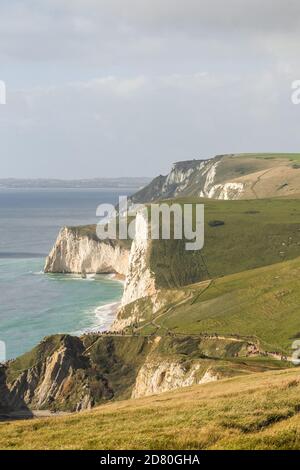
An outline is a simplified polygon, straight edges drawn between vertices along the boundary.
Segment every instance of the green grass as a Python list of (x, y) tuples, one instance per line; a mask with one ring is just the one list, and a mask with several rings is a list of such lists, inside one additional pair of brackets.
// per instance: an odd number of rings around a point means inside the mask
[[(157, 286), (161, 288), (172, 288), (182, 286), (212, 277), (218, 277), (262, 266), (273, 264), (300, 256), (300, 207), (297, 199), (273, 199), (229, 201), (223, 201), (194, 198), (182, 198), (166, 202), (190, 203), (188, 204), (205, 203), (205, 243), (202, 251), (185, 251), (185, 241), (179, 240), (154, 240), (151, 244), (149, 259), (150, 268), (155, 274)], [(97, 240), (95, 225), (90, 226), (70, 227), (79, 236), (88, 236)], [(131, 240), (115, 240), (106, 243), (117, 243), (129, 249)], [(216, 225), (214, 221), (222, 221), (223, 225)]]
[[(277, 199), (228, 201), (201, 200), (193, 198), (175, 200), (181, 203), (195, 203), (203, 202), (205, 206), (205, 241), (203, 251), (185, 251), (185, 241), (179, 240), (153, 240), (149, 258), (150, 267), (155, 274), (158, 288), (172, 288), (210, 278), (214, 278), (263, 266), (269, 265), (300, 256), (300, 208), (298, 200)], [(223, 226), (211, 226), (210, 222), (215, 220), (225, 221)]]
[[(68, 229), (72, 231), (78, 237), (87, 237), (94, 240), (98, 242), (100, 242), (100, 240), (97, 235), (96, 231), (96, 227), (95, 223), (90, 225), (74, 226), (69, 226)], [(101, 243), (105, 243), (113, 245), (118, 245), (127, 249), (130, 249), (131, 243), (131, 239), (125, 240), (117, 238), (114, 240), (101, 240)], [(116, 225), (116, 230), (118, 236), (118, 222)], [(132, 216), (131, 218), (128, 218), (128, 224), (132, 220)]]
[(156, 324), (170, 331), (187, 335), (209, 333), (216, 333), (227, 336), (237, 335), (242, 338), (259, 341), (264, 350), (290, 353), (293, 340), (300, 337), (300, 317), (299, 313), (300, 297), (300, 258), (232, 275), (217, 279), (208, 286), (200, 284), (190, 286), (190, 292), (186, 294), (186, 301), (166, 307), (157, 313)]
[(287, 159), (291, 161), (300, 161), (300, 153), (244, 153), (246, 154), (243, 153), (239, 154), (235, 154), (234, 157), (249, 157), (261, 159), (272, 159), (270, 160), (279, 159)]
[(64, 417), (54, 417), (29, 421), (10, 422), (0, 424), (0, 449), (192, 449), (300, 449), (300, 382), (298, 370), (287, 370), (238, 377), (198, 386), (183, 389), (157, 396), (104, 405), (94, 410)]
[(59, 347), (65, 336), (58, 334), (47, 337), (33, 349), (18, 357), (14, 360), (9, 363), (8, 372), (8, 377), (9, 381), (13, 381), (19, 376), (21, 372), (41, 363)]

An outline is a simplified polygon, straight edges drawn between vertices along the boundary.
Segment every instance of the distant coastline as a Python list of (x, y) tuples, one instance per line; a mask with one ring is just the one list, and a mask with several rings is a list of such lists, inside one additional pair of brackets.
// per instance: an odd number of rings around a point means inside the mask
[(41, 178), (33, 179), (4, 178), (0, 179), (0, 189), (116, 189), (114, 190), (123, 189), (131, 189), (136, 190), (148, 184), (152, 179), (148, 177), (121, 177), (119, 178), (103, 178), (81, 179), (45, 179)]

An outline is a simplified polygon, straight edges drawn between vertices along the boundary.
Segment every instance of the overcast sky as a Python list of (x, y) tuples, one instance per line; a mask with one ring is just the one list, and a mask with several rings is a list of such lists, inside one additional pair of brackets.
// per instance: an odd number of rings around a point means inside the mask
[(291, 103), (291, 82), (300, 78), (300, 0), (170, 0), (0, 0), (0, 79), (7, 83), (7, 105), (0, 105), (0, 177), (48, 177), (75, 178), (113, 176), (152, 176), (168, 172), (173, 161), (207, 157), (222, 153), (266, 151), (300, 151), (300, 107)]

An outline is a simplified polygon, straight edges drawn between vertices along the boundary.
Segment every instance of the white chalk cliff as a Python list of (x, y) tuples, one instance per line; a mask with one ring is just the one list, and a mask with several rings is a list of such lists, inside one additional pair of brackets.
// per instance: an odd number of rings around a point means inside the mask
[(219, 379), (219, 375), (209, 368), (203, 373), (201, 370), (201, 361), (196, 361), (187, 367), (186, 365), (177, 360), (165, 360), (158, 358), (155, 360), (146, 361), (140, 370), (137, 376), (134, 388), (132, 392), (132, 398), (139, 398), (169, 391), (184, 387), (215, 381)]
[[(116, 241), (102, 241), (88, 234), (85, 234), (72, 228), (64, 227), (60, 232), (54, 246), (46, 260), (44, 272), (60, 273), (116, 273), (125, 277), (124, 291), (121, 303), (122, 307), (138, 299), (155, 294), (155, 279), (148, 266), (147, 261), (147, 255), (150, 242), (146, 236), (148, 228), (147, 221), (142, 213), (138, 213), (136, 217), (136, 225), (135, 238), (132, 243), (130, 249), (123, 247)], [(121, 323), (118, 328), (120, 329)]]
[(147, 256), (149, 248), (150, 242), (148, 238), (148, 223), (143, 213), (144, 212), (138, 212), (136, 217), (135, 230), (135, 237), (132, 243), (131, 248), (128, 267), (122, 300), (122, 306), (126, 305), (140, 298), (155, 294), (155, 282), (154, 275), (149, 268), (147, 261)]
[(126, 276), (128, 267), (129, 253), (129, 249), (121, 246), (116, 242), (108, 240), (101, 241), (86, 234), (82, 234), (74, 228), (63, 227), (60, 232), (54, 246), (46, 260), (44, 272), (61, 273), (115, 273)]

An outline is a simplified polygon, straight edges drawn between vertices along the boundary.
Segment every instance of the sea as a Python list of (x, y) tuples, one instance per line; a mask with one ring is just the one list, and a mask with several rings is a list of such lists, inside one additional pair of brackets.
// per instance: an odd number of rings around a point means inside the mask
[[(45, 274), (43, 270), (45, 259), (54, 243), (61, 227), (97, 223), (96, 208), (101, 203), (117, 204), (120, 190), (106, 189), (0, 189), (0, 352), (6, 351), (6, 359), (12, 359), (31, 349), (46, 336), (58, 333), (66, 333), (79, 335), (84, 332), (107, 330), (114, 318), (116, 305), (120, 300), (123, 290), (122, 283), (106, 275), (89, 275), (84, 279), (79, 275)], [(132, 191), (122, 189), (122, 195), (129, 195)]]

